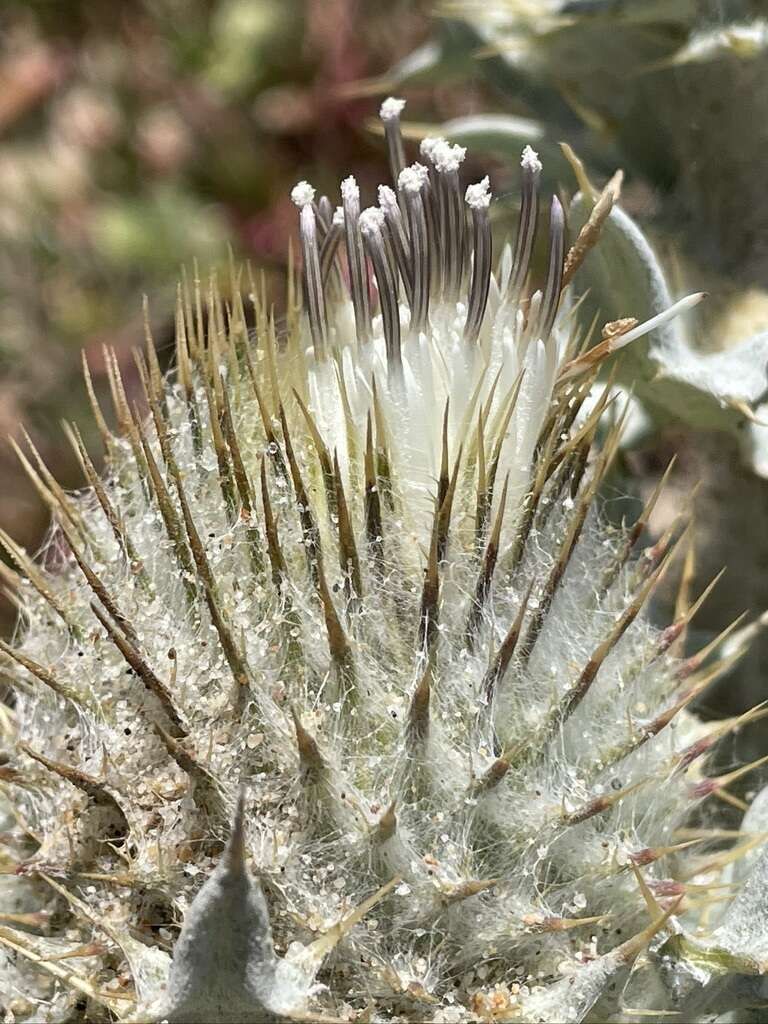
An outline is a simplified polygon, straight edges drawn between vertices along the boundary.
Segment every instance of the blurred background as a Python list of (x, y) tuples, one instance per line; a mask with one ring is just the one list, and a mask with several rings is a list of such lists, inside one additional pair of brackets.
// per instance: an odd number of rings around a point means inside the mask
[[(227, 246), (269, 273), (279, 301), (295, 218), (288, 194), (292, 183), (305, 174), (332, 184), (350, 165), (378, 174), (382, 147), (364, 128), (364, 118), (376, 105), (345, 95), (346, 84), (382, 71), (425, 37), (429, 20), (418, 7), (351, 0), (120, 0), (55, 3), (6, 0), (0, 7), (0, 503), (0, 525), (31, 550), (41, 543), (48, 517), (6, 440), (24, 425), (50, 465), (68, 487), (82, 484), (58, 423), (63, 418), (90, 423), (80, 369), (80, 349), (87, 353), (98, 389), (103, 383), (102, 344), (116, 346), (124, 373), (132, 378), (131, 348), (142, 341), (142, 294), (150, 295), (152, 324), (161, 345), (172, 321), (175, 283), (181, 266), (196, 257), (205, 269), (226, 259)], [(10, 606), (5, 605), (2, 626), (6, 633), (14, 624)]]
[[(85, 349), (98, 391), (104, 387), (102, 345), (114, 345), (130, 387), (133, 348), (143, 340), (142, 295), (150, 296), (150, 319), (162, 353), (169, 353), (175, 286), (181, 265), (225, 265), (228, 247), (266, 273), (278, 306), (296, 219), (289, 188), (303, 176), (334, 198), (340, 179), (353, 169), (368, 197), (387, 175), (384, 148), (374, 122), (379, 103), (391, 90), (407, 98), (406, 135), (437, 129), (472, 148), (468, 176), (489, 168), (500, 203), (498, 234), (513, 224), (518, 154), (527, 141), (543, 154), (549, 189), (573, 193), (576, 183), (557, 143), (568, 140), (600, 187), (618, 166), (627, 172), (621, 202), (653, 240), (673, 294), (706, 287), (712, 297), (693, 327), (691, 343), (702, 352), (728, 351), (768, 330), (768, 203), (764, 181), (768, 152), (768, 26), (760, 0), (465, 0), (438, 5), (417, 0), (42, 0), (0, 4), (0, 438), (20, 436), (22, 423), (63, 484), (79, 488), (81, 480), (60, 428), (62, 418), (90, 425), (80, 369), (80, 349)], [(768, 462), (751, 427), (759, 402), (742, 403), (738, 421), (692, 424), (683, 395), (677, 409), (654, 410), (623, 454), (615, 491), (627, 490), (638, 508), (675, 451), (680, 455), (676, 475), (652, 527), (663, 530), (698, 482), (693, 590), (700, 590), (724, 563), (729, 573), (698, 620), (693, 640), (705, 641), (743, 610), (753, 617), (768, 608)], [(47, 513), (5, 440), (0, 445), (0, 525), (30, 550), (39, 547), (47, 526)], [(768, 695), (764, 670), (766, 645), (759, 640), (754, 652), (707, 703), (707, 714), (736, 713)], [(667, 617), (674, 603), (676, 581), (672, 577), (657, 614)], [(2, 605), (0, 630), (13, 629), (12, 607)]]

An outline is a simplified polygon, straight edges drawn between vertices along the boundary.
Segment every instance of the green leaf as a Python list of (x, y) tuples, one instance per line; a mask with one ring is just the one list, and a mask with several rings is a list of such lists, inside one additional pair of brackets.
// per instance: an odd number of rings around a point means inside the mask
[[(741, 439), (746, 460), (758, 472), (768, 475), (768, 430), (754, 423), (757, 407), (765, 400), (768, 389), (768, 333), (757, 335), (727, 350), (710, 354), (697, 353), (689, 343), (684, 323), (679, 319), (666, 323), (605, 362), (617, 360), (618, 382), (634, 387), (634, 393), (659, 424), (677, 419), (695, 428), (727, 431)], [(586, 328), (595, 316), (599, 324), (630, 316), (644, 322), (669, 307), (673, 303), (660, 263), (638, 226), (624, 211), (615, 206), (606, 222), (598, 245), (588, 255), (574, 280), (576, 292), (585, 296), (578, 317)], [(578, 193), (571, 204), (570, 223), (574, 237), (588, 217), (593, 201)]]
[(760, 19), (749, 24), (732, 24), (716, 27), (692, 34), (685, 44), (666, 62), (671, 66), (706, 63), (729, 57), (734, 57), (740, 60), (752, 60), (764, 54), (768, 48), (768, 25)]
[(218, 1024), (238, 1021), (275, 1021), (301, 1006), (306, 993), (302, 990), (300, 974), (275, 955), (267, 906), (259, 884), (250, 877), (245, 864), (244, 825), (244, 800), (240, 794), (231, 836), (220, 861), (187, 910), (182, 930), (175, 946), (168, 987), (168, 1001), (162, 1017), (170, 1022)]
[(478, 37), (459, 23), (448, 20), (439, 21), (435, 36), (404, 57), (381, 76), (356, 83), (354, 92), (361, 94), (382, 94), (399, 90), (407, 90), (427, 85), (441, 84), (456, 78), (465, 81), (472, 77), (479, 77), (479, 72), (474, 53), (480, 43)]
[(561, 9), (561, 13), (566, 16), (585, 17), (602, 15), (628, 22), (642, 24), (651, 22), (681, 22), (686, 23), (701, 15), (700, 6), (695, 0), (566, 0)]

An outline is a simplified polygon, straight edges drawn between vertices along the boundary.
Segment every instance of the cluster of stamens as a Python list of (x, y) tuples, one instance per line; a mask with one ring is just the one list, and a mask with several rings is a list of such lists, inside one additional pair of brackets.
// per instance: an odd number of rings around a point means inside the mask
[[(353, 176), (341, 184), (342, 205), (334, 211), (326, 195), (315, 203), (315, 189), (304, 180), (294, 187), (291, 198), (300, 209), (300, 232), (305, 274), (306, 306), (314, 352), (321, 359), (328, 349), (328, 287), (335, 258), (343, 242), (358, 340), (367, 341), (372, 333), (369, 267), (375, 280), (390, 374), (402, 367), (402, 319), (406, 337), (417, 337), (428, 330), (430, 309), (459, 302), (466, 287), (464, 338), (475, 344), (483, 326), (491, 282), (493, 253), (489, 209), (491, 196), (488, 177), (468, 186), (462, 198), (459, 171), (466, 154), (465, 148), (440, 138), (425, 138), (420, 145), (421, 161), (406, 166), (400, 116), (405, 102), (390, 97), (380, 107), (395, 188), (383, 185), (378, 188), (378, 205), (360, 209), (360, 190)], [(512, 269), (503, 298), (503, 308), (516, 312), (529, 273), (538, 224), (541, 165), (535, 152), (526, 145), (521, 158), (521, 207)], [(550, 256), (548, 273), (542, 290), (533, 293), (524, 326), (532, 336), (546, 340), (553, 327), (561, 293), (566, 225), (561, 204), (553, 195), (549, 216)]]

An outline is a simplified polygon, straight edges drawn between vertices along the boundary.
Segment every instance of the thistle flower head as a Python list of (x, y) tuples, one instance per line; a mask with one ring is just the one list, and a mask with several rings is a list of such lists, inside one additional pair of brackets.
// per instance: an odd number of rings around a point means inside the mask
[(91, 489), (66, 495), (33, 451), (30, 470), (57, 523), (49, 558), (35, 564), (9, 537), (1, 540), (18, 572), (22, 621), (16, 645), (1, 645), (17, 701), (3, 719), (10, 756), (1, 776), (10, 805), (5, 860), (17, 875), (0, 886), (5, 1013), (15, 1020), (66, 1020), (83, 1005), (88, 1019), (258, 1020), (361, 1013), (372, 1004), (377, 1020), (582, 1019), (598, 1004), (614, 1012), (624, 971), (679, 906), (668, 898), (677, 828), (704, 794), (700, 761), (715, 739), (684, 711), (713, 675), (669, 655), (695, 607), (667, 632), (649, 626), (641, 612), (678, 539), (669, 534), (636, 560), (632, 553), (650, 509), (630, 531), (607, 528), (593, 502), (617, 448), (621, 416), (598, 449), (596, 436), (609, 393), (585, 405), (600, 358), (620, 343), (620, 331), (581, 355), (563, 286), (566, 234), (562, 207), (551, 200), (547, 270), (538, 282), (530, 262), (539, 225), (539, 162), (530, 149), (523, 154), (520, 220), (514, 246), (493, 262), (488, 177), (462, 190), (459, 173), (464, 150), (437, 139), (421, 146), (428, 165), (404, 165), (398, 100), (382, 107), (394, 184), (379, 188), (379, 206), (364, 208), (355, 178), (342, 182), (340, 211), (304, 181), (295, 186), (303, 262), (301, 309), (291, 298), (282, 339), (257, 281), (248, 283), (256, 331), (249, 330), (236, 273), (223, 299), (218, 283), (183, 282), (178, 297), (175, 376), (163, 381), (151, 342), (137, 361), (150, 415), (146, 419), (130, 405), (115, 357), (106, 355), (117, 427), (94, 405), (109, 468), (100, 479), (75, 427), (68, 430)]

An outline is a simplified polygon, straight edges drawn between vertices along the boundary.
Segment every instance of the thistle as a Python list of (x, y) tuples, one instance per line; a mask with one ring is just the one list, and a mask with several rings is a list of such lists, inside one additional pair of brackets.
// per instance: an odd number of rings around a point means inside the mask
[[(66, 428), (90, 489), (67, 495), (33, 450), (21, 456), (56, 522), (47, 557), (36, 563), (6, 535), (1, 543), (15, 569), (2, 570), (21, 608), (18, 641), (1, 645), (15, 700), (0, 718), (8, 751), (0, 771), (6, 816), (0, 887), (3, 1011), (12, 1021), (515, 1020), (615, 1020), (632, 964), (699, 964), (697, 998), (728, 957), (729, 972), (750, 973), (734, 944), (708, 945), (691, 930), (707, 908), (712, 878), (734, 855), (679, 838), (693, 810), (737, 776), (706, 777), (705, 755), (733, 722), (702, 726), (685, 709), (740, 652), (712, 662), (717, 643), (686, 660), (674, 655), (703, 594), (665, 631), (650, 626), (643, 609), (686, 532), (681, 526), (636, 555), (658, 489), (632, 528), (609, 528), (595, 500), (616, 453), (623, 419), (608, 389), (592, 394), (601, 360), (698, 301), (693, 295), (644, 325), (627, 319), (607, 326), (595, 348), (575, 329), (568, 283), (593, 244), (614, 195), (609, 191), (570, 248), (560, 202), (550, 201), (547, 272), (537, 288), (530, 265), (539, 224), (539, 160), (529, 147), (523, 152), (520, 219), (515, 244), (493, 262), (489, 180), (461, 187), (462, 147), (424, 139), (420, 162), (406, 166), (396, 100), (381, 107), (394, 186), (380, 186), (377, 206), (363, 209), (355, 179), (344, 180), (338, 209), (303, 181), (291, 193), (299, 211), (303, 284), (291, 277), (285, 331), (280, 331), (259, 282), (248, 280), (249, 321), (235, 270), (223, 297), (218, 282), (182, 281), (176, 311), (176, 371), (163, 380), (151, 338), (137, 361), (148, 417), (130, 403), (114, 354), (105, 353), (116, 424), (110, 427), (84, 370), (109, 468), (100, 478), (75, 426)], [(647, 1009), (678, 1007), (669, 969), (649, 991)]]

